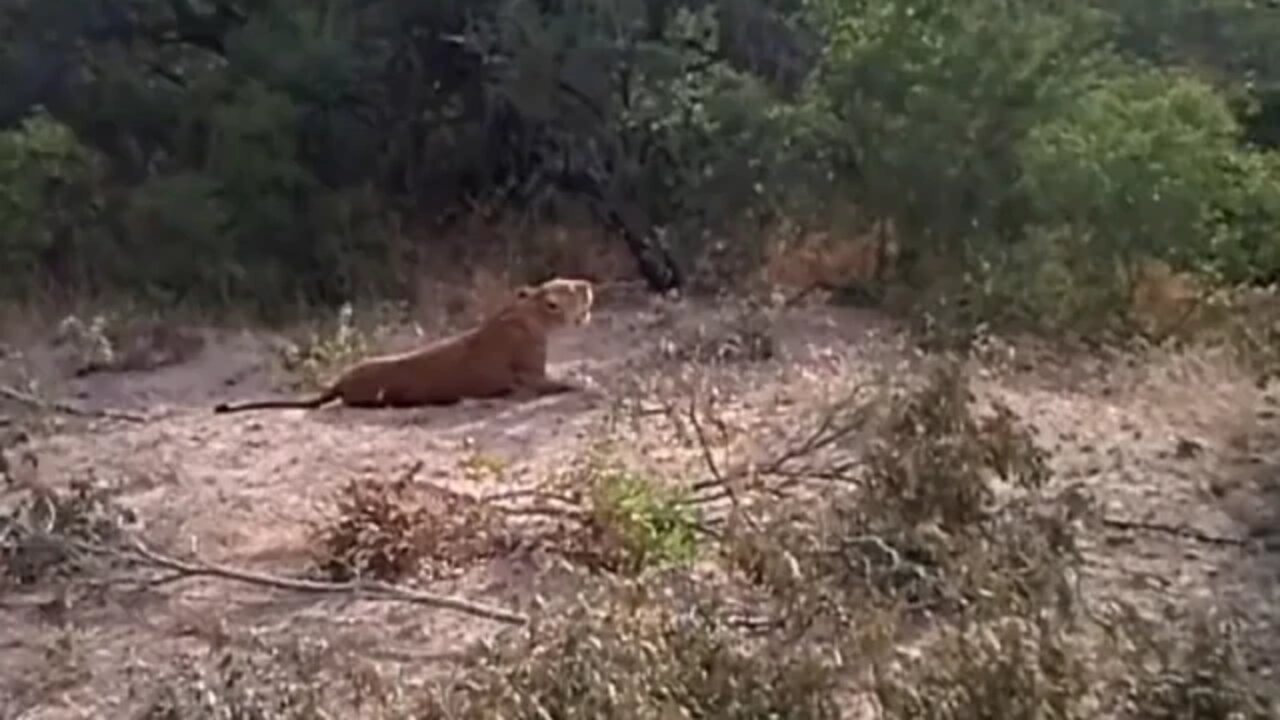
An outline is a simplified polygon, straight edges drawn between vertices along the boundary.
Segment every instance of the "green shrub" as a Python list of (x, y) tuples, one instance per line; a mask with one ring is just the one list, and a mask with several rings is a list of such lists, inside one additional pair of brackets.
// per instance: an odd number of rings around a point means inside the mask
[(945, 3), (917, 0), (886, 2), (827, 2), (826, 23), (832, 36), (819, 87), (841, 125), (844, 141), (859, 172), (856, 200), (872, 214), (893, 219), (910, 251), (957, 252), (962, 241), (1014, 234), (1027, 219), (1015, 186), (1019, 171), (1018, 142), (1075, 97), (1106, 57), (1092, 50), (1099, 36), (1092, 14), (1070, 10), (1051, 10), (1029, 0), (967, 0)]
[(126, 234), (125, 245), (135, 257), (145, 257), (149, 260), (119, 269), (116, 279), (141, 294), (159, 302), (173, 302), (189, 292), (226, 304), (234, 299), (234, 289), (243, 280), (245, 272), (223, 231), (231, 215), (219, 196), (220, 187), (215, 179), (198, 172), (179, 172), (169, 175), (156, 175), (129, 192), (127, 205), (122, 214)]
[(646, 567), (688, 563), (697, 553), (697, 518), (691, 507), (682, 503), (679, 493), (664, 488), (645, 477), (623, 468), (601, 467), (592, 479), (590, 525), (596, 537), (595, 547), (599, 554), (599, 562), (612, 569), (633, 574)]
[(1080, 249), (1101, 262), (1119, 261), (1128, 266), (1141, 257), (1156, 257), (1187, 266), (1207, 258), (1219, 233), (1215, 199), (1224, 191), (1224, 164), (1235, 158), (1239, 129), (1223, 97), (1210, 85), (1187, 74), (1152, 70), (1126, 72), (1107, 80), (1083, 95), (1067, 112), (1034, 128), (1018, 149), (1025, 169), (1020, 183), (1035, 206), (1040, 225), (1070, 227), (1090, 244)]
[(92, 244), (101, 240), (93, 226), (97, 217), (101, 159), (82, 144), (70, 128), (41, 111), (26, 118), (17, 127), (0, 133), (0, 266), (4, 267), (3, 292), (11, 296), (20, 295), (35, 289), (43, 271), (51, 271), (67, 281), (83, 281), (92, 268), (78, 255), (95, 249)]

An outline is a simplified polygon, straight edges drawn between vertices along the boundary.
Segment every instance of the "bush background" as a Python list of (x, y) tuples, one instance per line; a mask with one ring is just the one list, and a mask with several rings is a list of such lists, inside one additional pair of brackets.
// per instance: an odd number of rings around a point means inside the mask
[[(1266, 283), (1279, 271), (1280, 11), (1254, 0), (1086, 0), (362, 0), (13, 0), (0, 14), (0, 258), (8, 300), (118, 297), (149, 304), (249, 309), (266, 317), (299, 303), (333, 305), (357, 296), (405, 297), (422, 267), (442, 268), (459, 252), (484, 253), (494, 236), (467, 231), (478, 223), (587, 228), (576, 243), (609, 243), (630, 253), (643, 277), (656, 289), (693, 285), (711, 248), (720, 265), (754, 268), (774, 245), (814, 231), (851, 244), (877, 223), (894, 228), (898, 281), (963, 294), (982, 317), (1053, 327), (1118, 307), (1140, 262), (1154, 258), (1222, 283)], [(563, 270), (546, 260), (532, 274)]]

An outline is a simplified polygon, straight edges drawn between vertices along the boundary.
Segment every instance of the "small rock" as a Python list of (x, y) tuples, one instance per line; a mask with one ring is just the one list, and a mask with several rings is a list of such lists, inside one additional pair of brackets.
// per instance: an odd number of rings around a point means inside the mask
[(1180, 438), (1177, 443), (1174, 453), (1175, 457), (1179, 459), (1190, 459), (1200, 454), (1204, 449), (1203, 444), (1197, 441), (1185, 438)]

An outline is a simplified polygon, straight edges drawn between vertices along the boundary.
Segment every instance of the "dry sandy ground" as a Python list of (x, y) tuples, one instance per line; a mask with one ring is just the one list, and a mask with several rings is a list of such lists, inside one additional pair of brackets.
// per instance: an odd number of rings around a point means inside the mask
[[(414, 411), (290, 410), (214, 416), (214, 402), (269, 392), (266, 343), (254, 334), (217, 335), (199, 356), (183, 364), (150, 372), (101, 374), (66, 382), (66, 393), (88, 407), (144, 408), (154, 416), (148, 422), (78, 421), (31, 441), (50, 482), (87, 475), (112, 486), (146, 523), (148, 536), (179, 553), (194, 547), (205, 559), (281, 574), (297, 573), (305, 562), (307, 524), (323, 518), (335, 491), (352, 479), (385, 480), (421, 461), (423, 478), (474, 495), (512, 490), (535, 483), (583, 452), (612, 410), (626, 378), (644, 372), (668, 326), (652, 308), (602, 308), (591, 325), (553, 340), (551, 371), (595, 380), (603, 392), (546, 399), (520, 405), (492, 402)], [(1256, 624), (1254, 637), (1280, 653), (1280, 424), (1273, 398), (1224, 361), (1203, 355), (1164, 355), (1140, 361), (1078, 361), (1065, 366), (1019, 359), (979, 369), (976, 390), (1000, 398), (1037, 428), (1042, 444), (1053, 451), (1058, 482), (1081, 482), (1096, 494), (1113, 517), (1191, 528), (1208, 535), (1267, 541), (1270, 551), (1198, 541), (1157, 532), (1120, 532), (1093, 538), (1087, 585), (1094, 600), (1111, 593), (1142, 596), (1153, 607), (1223, 600), (1244, 608)], [(424, 668), (440, 663), (436, 656), (497, 632), (499, 624), (419, 606), (280, 592), (220, 581), (188, 580), (130, 596), (85, 597), (57, 613), (35, 606), (49, 597), (47, 589), (11, 594), (0, 607), (0, 720), (127, 717), (130, 684), (172, 667), (177, 656), (253, 632), (267, 636), (309, 632), (374, 659), (407, 661)], [(746, 422), (765, 421), (789, 403), (914, 358), (899, 334), (881, 317), (855, 310), (809, 308), (786, 311), (777, 324), (782, 354), (772, 361), (733, 368), (732, 401)], [(532, 592), (555, 586), (555, 566), (536, 554), (517, 552), (432, 585), (431, 589), (511, 608), (528, 608)], [(459, 465), (479, 454), (503, 460), (502, 477), (469, 477)], [(663, 462), (662, 441), (630, 448), (650, 462)], [(689, 307), (689, 322), (716, 322), (712, 311)]]

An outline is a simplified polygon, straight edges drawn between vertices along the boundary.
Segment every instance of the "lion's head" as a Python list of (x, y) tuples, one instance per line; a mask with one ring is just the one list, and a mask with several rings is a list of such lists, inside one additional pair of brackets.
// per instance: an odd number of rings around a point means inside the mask
[(582, 326), (590, 322), (594, 298), (593, 283), (583, 279), (554, 278), (537, 285), (520, 287), (516, 292), (516, 305), (532, 311), (544, 326), (551, 327), (566, 325)]

